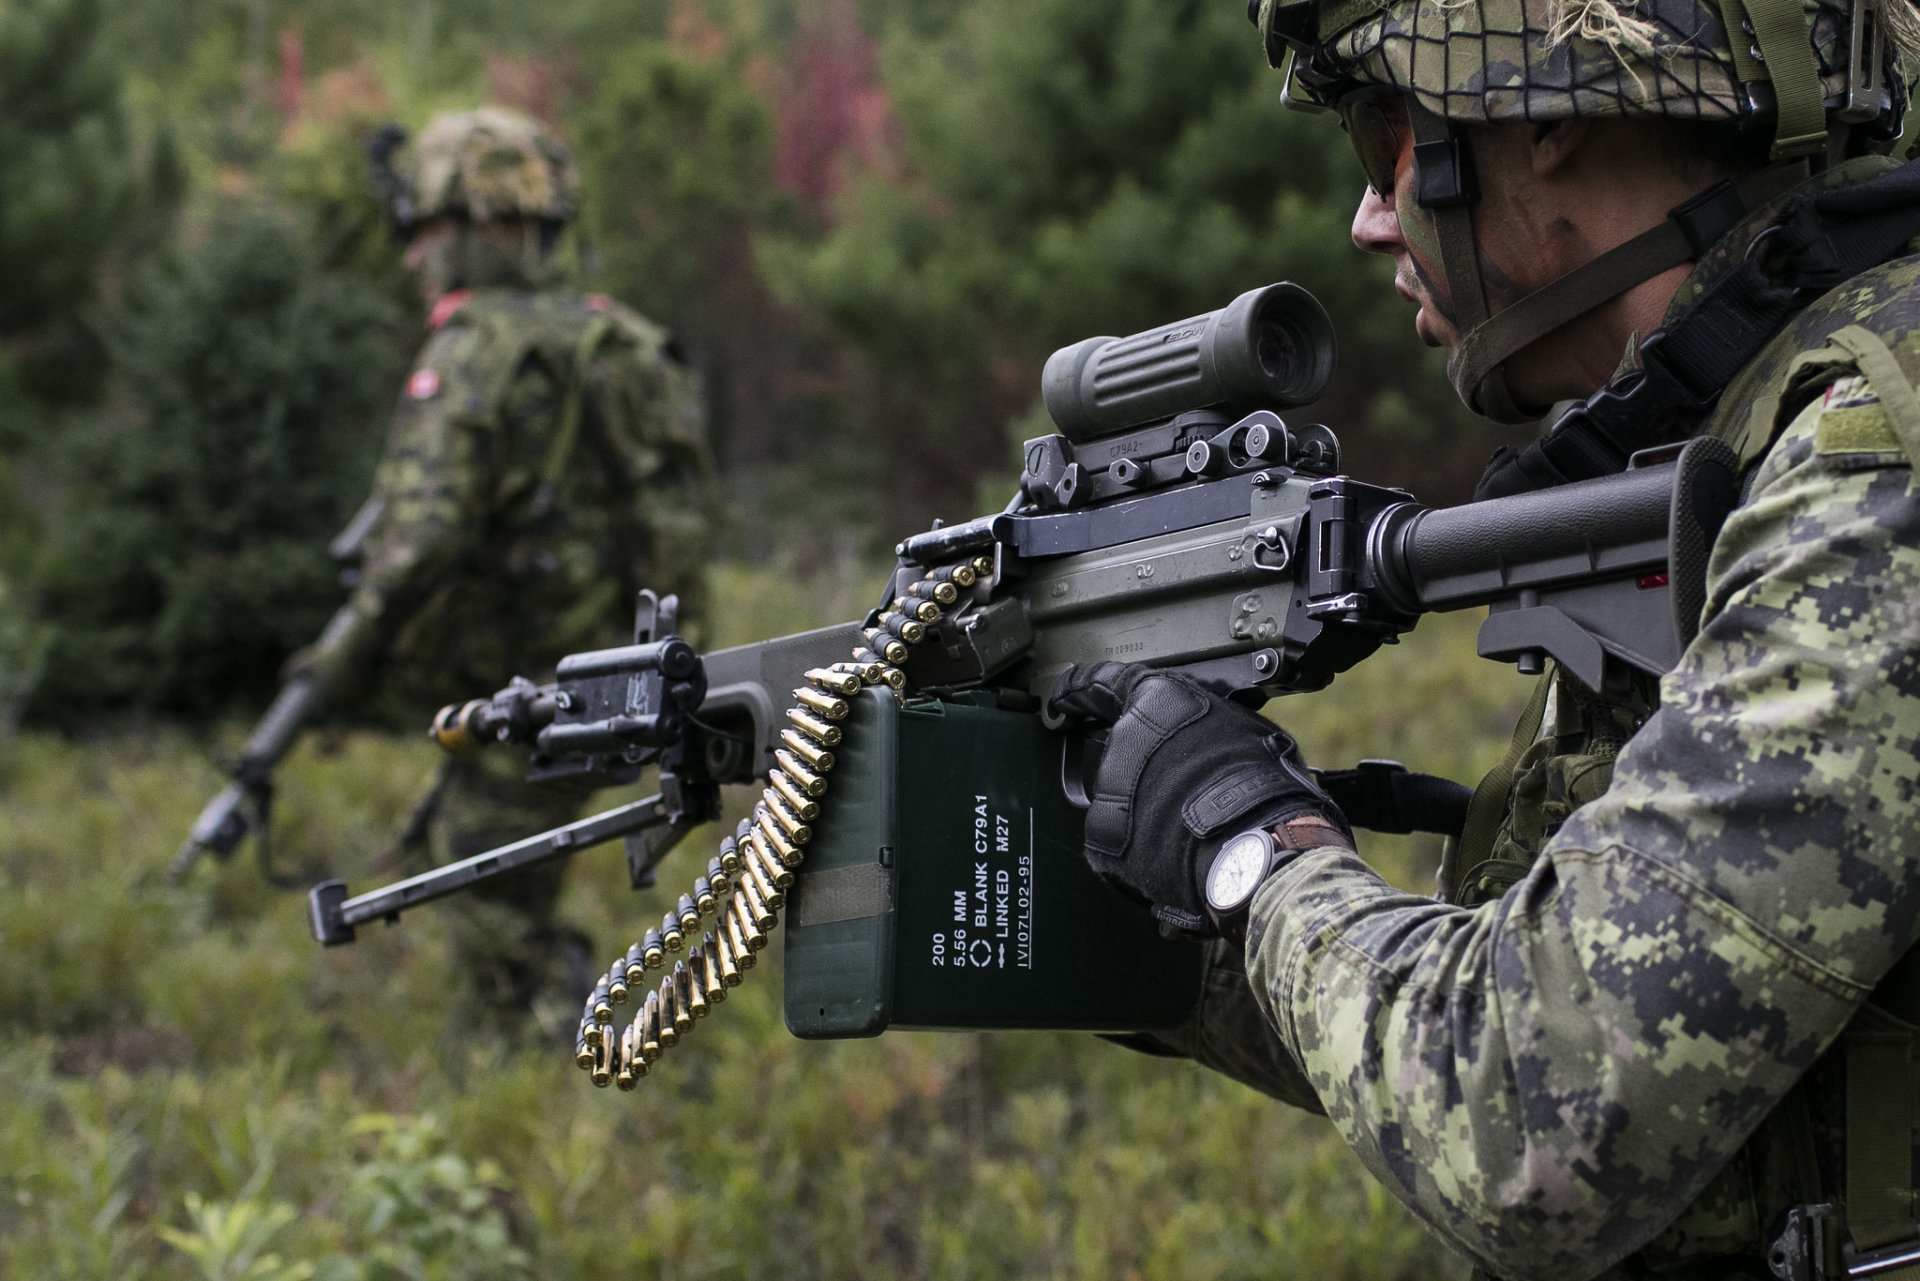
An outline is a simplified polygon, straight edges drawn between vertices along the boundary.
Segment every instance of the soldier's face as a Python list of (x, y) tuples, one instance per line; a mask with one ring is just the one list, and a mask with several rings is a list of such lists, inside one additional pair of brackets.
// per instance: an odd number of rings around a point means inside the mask
[(1350, 230), (1355, 244), (1364, 251), (1390, 256), (1395, 262), (1395, 291), (1416, 308), (1414, 331), (1424, 344), (1457, 352), (1461, 336), (1450, 292), (1439, 261), (1438, 244), (1431, 215), (1411, 199), (1412, 132), (1404, 99), (1378, 99), (1369, 104), (1369, 110), (1348, 120), (1348, 131), (1369, 180)]

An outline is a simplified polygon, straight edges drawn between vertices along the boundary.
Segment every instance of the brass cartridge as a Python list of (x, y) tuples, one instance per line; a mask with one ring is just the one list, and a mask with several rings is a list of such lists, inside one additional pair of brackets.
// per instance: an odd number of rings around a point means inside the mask
[(790, 752), (776, 748), (775, 759), (779, 768), (797, 788), (811, 798), (818, 798), (824, 795), (827, 789), (827, 779), (814, 771)]
[(786, 717), (789, 722), (828, 747), (837, 746), (842, 740), (842, 731), (838, 726), (810, 710), (798, 706), (786, 710)]
[(786, 728), (781, 731), (780, 740), (796, 755), (814, 769), (823, 773), (831, 772), (836, 759), (831, 751), (792, 728)]
[(785, 905), (785, 896), (772, 882), (760, 867), (766, 856), (762, 855), (749, 861), (745, 870), (748, 884), (756, 891), (760, 898), (772, 912), (777, 912)]
[(830, 721), (837, 721), (845, 718), (849, 712), (849, 706), (845, 699), (809, 687), (802, 687), (792, 690), (796, 701), (808, 709)]
[(835, 669), (813, 668), (805, 672), (805, 678), (820, 688), (845, 697), (858, 693), (861, 681), (856, 673)]
[(820, 805), (803, 793), (783, 771), (775, 770), (769, 776), (770, 786), (801, 820), (811, 823), (819, 817)]
[(763, 801), (766, 812), (795, 845), (804, 845), (811, 841), (812, 829), (792, 813), (776, 793)]

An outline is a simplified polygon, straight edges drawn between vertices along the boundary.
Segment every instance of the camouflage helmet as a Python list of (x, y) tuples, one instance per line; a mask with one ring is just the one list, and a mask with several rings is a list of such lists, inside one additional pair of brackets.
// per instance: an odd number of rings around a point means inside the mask
[(379, 182), (385, 190), (395, 226), (405, 231), (435, 216), (450, 215), (479, 225), (514, 218), (563, 224), (578, 212), (578, 178), (570, 153), (547, 129), (524, 115), (500, 108), (484, 107), (469, 111), (440, 114), (411, 141), (398, 126), (390, 126), (375, 139), (371, 149)]
[(1823, 149), (1829, 127), (1871, 124), (1876, 137), (1890, 145), (1907, 101), (1898, 49), (1920, 50), (1920, 24), (1906, 0), (1354, 0), (1254, 0), (1269, 59), (1277, 68), (1290, 58), (1287, 93), (1294, 105), (1328, 105), (1357, 88), (1384, 87), (1411, 94), (1431, 113), (1458, 123), (1492, 123), (1600, 116), (1655, 116), (1703, 122), (1775, 123), (1776, 157)]

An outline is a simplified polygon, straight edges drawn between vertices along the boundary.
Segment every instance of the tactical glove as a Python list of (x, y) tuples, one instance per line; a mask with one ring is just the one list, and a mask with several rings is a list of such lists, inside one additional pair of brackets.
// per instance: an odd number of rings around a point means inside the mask
[(1144, 666), (1110, 663), (1071, 666), (1061, 675), (1049, 704), (1056, 714), (1113, 727), (1091, 784), (1084, 842), (1087, 860), (1101, 879), (1149, 905), (1157, 919), (1180, 930), (1205, 936), (1217, 933), (1203, 898), (1203, 881), (1214, 854), (1231, 835), (1307, 815), (1319, 816), (1352, 839), (1345, 817), (1311, 777), (1291, 736), (1255, 713), (1216, 696), (1188, 677), (1158, 673)]

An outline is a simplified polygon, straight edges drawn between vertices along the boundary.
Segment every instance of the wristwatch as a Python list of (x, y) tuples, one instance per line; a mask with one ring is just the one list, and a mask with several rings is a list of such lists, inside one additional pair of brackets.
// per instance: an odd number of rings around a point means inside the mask
[(1351, 841), (1344, 832), (1317, 814), (1305, 814), (1268, 828), (1253, 828), (1229, 838), (1218, 850), (1204, 878), (1203, 897), (1210, 915), (1222, 930), (1237, 936), (1244, 927), (1244, 916), (1261, 884), (1303, 851), (1329, 846), (1352, 849)]

